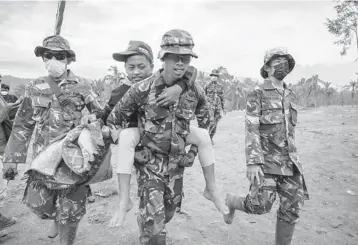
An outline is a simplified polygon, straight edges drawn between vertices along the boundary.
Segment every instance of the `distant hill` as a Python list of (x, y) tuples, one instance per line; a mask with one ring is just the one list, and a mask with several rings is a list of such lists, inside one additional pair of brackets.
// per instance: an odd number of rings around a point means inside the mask
[(2, 83), (6, 84), (10, 86), (10, 94), (13, 90), (13, 89), (22, 84), (26, 85), (28, 83), (34, 79), (28, 78), (22, 78), (14, 77), (10, 75), (2, 75)]

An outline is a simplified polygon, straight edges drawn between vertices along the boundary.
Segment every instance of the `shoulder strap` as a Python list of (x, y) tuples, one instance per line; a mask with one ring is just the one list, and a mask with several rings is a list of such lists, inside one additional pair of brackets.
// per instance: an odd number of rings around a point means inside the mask
[(64, 110), (68, 113), (73, 114), (73, 110), (70, 107), (71, 101), (65, 97), (60, 88), (51, 76), (47, 76), (45, 80), (49, 84), (50, 88), (55, 95), (59, 102), (59, 103)]
[(62, 94), (61, 90), (57, 84), (52, 77), (48, 76), (46, 78), (46, 82), (49, 84), (50, 88), (57, 98), (61, 96), (62, 95), (63, 97), (63, 92)]
[(186, 74), (188, 76), (189, 80), (189, 84), (193, 84), (195, 81), (197, 77), (197, 69), (195, 67), (191, 66), (190, 65), (187, 69)]

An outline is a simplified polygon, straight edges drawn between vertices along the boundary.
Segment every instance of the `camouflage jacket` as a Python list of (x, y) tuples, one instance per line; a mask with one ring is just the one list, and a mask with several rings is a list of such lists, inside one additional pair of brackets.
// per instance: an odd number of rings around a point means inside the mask
[(205, 88), (205, 92), (208, 97), (209, 97), (209, 101), (211, 104), (219, 109), (223, 109), (224, 110), (224, 87), (220, 84), (217, 82), (210, 82)]
[(261, 164), (265, 173), (281, 175), (293, 175), (293, 165), (297, 166), (298, 170), (302, 173), (302, 168), (298, 158), (295, 140), (295, 128), (297, 121), (297, 112), (295, 103), (296, 97), (292, 90), (287, 88), (286, 84), (284, 84), (284, 90), (279, 90), (274, 87), (270, 80), (265, 80), (263, 84), (255, 88), (252, 92), (248, 94), (246, 112), (246, 155), (247, 165), (256, 164)]
[[(110, 99), (109, 100), (105, 105), (102, 117), (103, 121), (106, 122), (109, 115), (115, 106), (133, 84), (128, 78), (121, 79), (120, 84), (120, 85), (111, 91)], [(128, 126), (130, 127), (137, 127), (138, 124), (136, 115), (133, 115), (130, 121), (131, 121), (131, 125)]]
[(2, 95), (2, 96), (7, 103), (14, 103), (18, 100), (17, 96), (16, 96), (12, 94), (8, 94), (6, 95)]
[(82, 117), (82, 111), (85, 107), (92, 113), (100, 112), (101, 108), (95, 99), (95, 95), (91, 88), (90, 83), (86, 80), (76, 76), (69, 70), (67, 79), (62, 81), (58, 84), (63, 94), (70, 102), (68, 106), (71, 110), (63, 109), (55, 95), (44, 77), (39, 78), (31, 82), (27, 85), (23, 101), (15, 118), (12, 132), (5, 150), (4, 158), (4, 162), (15, 163), (26, 163), (28, 146), (33, 133), (34, 140), (32, 145), (30, 145), (32, 153), (32, 159), (46, 146), (50, 144), (55, 138), (64, 134), (79, 125)]
[(9, 118), (7, 110), (7, 104), (6, 102), (2, 96), (1, 94), (0, 96), (0, 122), (1, 124), (4, 120)]
[[(105, 123), (106, 122), (109, 115), (117, 103), (121, 100), (124, 95), (134, 83), (130, 81), (127, 77), (122, 79), (121, 78), (120, 84), (119, 86), (112, 90), (111, 95), (109, 100), (106, 104), (103, 112), (102, 119)], [(131, 119), (130, 120), (130, 125), (127, 127), (138, 127), (137, 115), (133, 114)], [(182, 88), (183, 92), (187, 87), (186, 81), (181, 81), (181, 80), (176, 83)]]
[[(160, 70), (150, 77), (138, 83), (134, 84), (115, 107), (107, 120), (107, 125), (113, 129), (121, 129), (126, 128), (130, 121), (131, 115), (138, 114), (138, 125), (141, 136), (141, 146), (148, 148), (153, 153), (157, 153), (178, 159), (177, 156), (185, 154), (185, 149), (186, 137), (189, 133), (190, 129), (190, 121), (195, 113), (200, 128), (208, 128), (213, 119), (209, 109), (209, 104), (202, 88), (194, 81), (187, 83), (187, 89), (183, 91), (177, 104), (167, 107), (157, 107), (155, 100), (167, 86), (162, 78)], [(190, 76), (184, 75), (182, 79), (191, 81)], [(118, 140), (112, 136), (114, 141)]]

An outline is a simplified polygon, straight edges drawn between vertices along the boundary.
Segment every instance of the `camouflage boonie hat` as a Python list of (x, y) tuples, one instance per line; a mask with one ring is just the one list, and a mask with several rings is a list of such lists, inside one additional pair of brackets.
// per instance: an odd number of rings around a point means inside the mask
[(167, 32), (163, 35), (161, 45), (161, 49), (158, 54), (158, 58), (161, 59), (163, 58), (165, 54), (170, 53), (182, 55), (190, 55), (196, 58), (198, 58), (197, 54), (192, 50), (194, 46), (194, 44), (193, 40), (191, 36), (187, 31), (176, 29)]
[(62, 36), (56, 35), (46, 37), (43, 41), (43, 46), (37, 46), (34, 51), (37, 58), (38, 57), (39, 57), (43, 55), (43, 54), (46, 50), (59, 51), (65, 51), (67, 52), (69, 61), (76, 61), (76, 56), (75, 51), (71, 50), (69, 42), (64, 38)]
[(279, 57), (283, 57), (287, 58), (289, 66), (289, 73), (292, 71), (295, 66), (295, 61), (292, 56), (288, 53), (286, 48), (280, 47), (281, 48), (276, 48), (268, 50), (265, 52), (264, 63), (260, 71), (260, 73), (263, 78), (267, 78), (268, 76), (267, 72), (264, 70), (264, 66), (269, 63), (272, 59)]
[(213, 69), (211, 73), (210, 72), (210, 76), (215, 76), (219, 77), (220, 75), (219, 71), (217, 69)]

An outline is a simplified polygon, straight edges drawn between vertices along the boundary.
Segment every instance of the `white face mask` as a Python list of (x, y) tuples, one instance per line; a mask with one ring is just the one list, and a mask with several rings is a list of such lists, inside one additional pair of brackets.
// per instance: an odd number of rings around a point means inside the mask
[(212, 82), (216, 82), (218, 80), (216, 76), (211, 76), (210, 79)]
[(1, 91), (1, 95), (5, 95), (3, 96), (8, 95), (8, 91)]
[(61, 76), (67, 69), (67, 64), (61, 61), (55, 60), (56, 59), (53, 59), (45, 61), (45, 67), (51, 77), (57, 78)]

